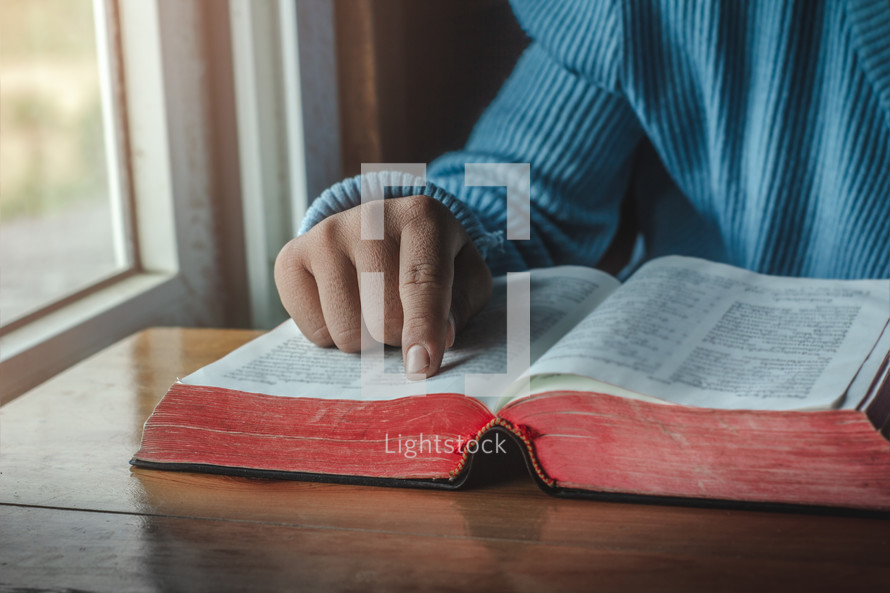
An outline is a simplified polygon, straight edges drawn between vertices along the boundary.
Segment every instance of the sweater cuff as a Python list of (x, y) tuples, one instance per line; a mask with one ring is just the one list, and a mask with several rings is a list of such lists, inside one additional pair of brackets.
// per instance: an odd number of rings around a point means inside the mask
[[(467, 233), (484, 259), (488, 260), (489, 256), (502, 251), (504, 246), (504, 233), (487, 231), (474, 212), (466, 205), (453, 195), (430, 181), (424, 182), (422, 178), (408, 173), (396, 171), (382, 171), (364, 174), (364, 182), (367, 190), (373, 195), (382, 195), (386, 199), (423, 195), (437, 200), (447, 207)], [(327, 217), (361, 204), (361, 190), (363, 175), (358, 175), (342, 181), (325, 190), (312, 204), (306, 214), (297, 235), (302, 235)]]

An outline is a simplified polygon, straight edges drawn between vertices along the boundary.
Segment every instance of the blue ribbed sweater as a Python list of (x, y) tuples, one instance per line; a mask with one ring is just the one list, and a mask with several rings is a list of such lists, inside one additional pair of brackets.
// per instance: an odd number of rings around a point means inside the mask
[[(595, 266), (615, 234), (622, 197), (635, 199), (639, 226), (638, 261), (670, 253), (700, 256), (771, 274), (842, 278), (890, 278), (890, 2), (886, 0), (827, 0), (671, 1), (513, 0), (514, 11), (532, 41), (499, 94), (480, 119), (464, 149), (444, 155), (429, 165), (426, 185), (405, 174), (381, 173), (367, 181), (386, 186), (387, 197), (423, 193), (443, 201), (461, 222), (495, 272), (568, 263)], [(509, 162), (530, 163), (532, 238), (527, 241), (502, 241), (506, 215), (504, 188), (464, 187), (464, 163)], [(360, 203), (359, 177), (334, 185), (312, 204), (301, 233), (329, 215)]]

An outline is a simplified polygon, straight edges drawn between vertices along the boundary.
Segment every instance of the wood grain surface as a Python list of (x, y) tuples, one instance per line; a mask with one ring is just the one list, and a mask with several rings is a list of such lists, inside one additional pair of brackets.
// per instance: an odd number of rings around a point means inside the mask
[(495, 591), (774, 590), (879, 591), (890, 581), (890, 521), (880, 518), (823, 514), (765, 512), (556, 499), (539, 491), (516, 458), (482, 460), (468, 490), (448, 492), (245, 479), (208, 475), (131, 469), (127, 462), (138, 446), (144, 420), (174, 380), (214, 360), (257, 334), (247, 330), (150, 329), (118, 343), (0, 409), (0, 589), (116, 591), (341, 590), (491, 589)]

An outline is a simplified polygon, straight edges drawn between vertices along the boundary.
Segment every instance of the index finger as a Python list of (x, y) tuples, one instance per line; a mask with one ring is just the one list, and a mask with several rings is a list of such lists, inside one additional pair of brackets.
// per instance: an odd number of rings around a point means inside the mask
[(399, 267), (399, 291), (403, 313), (402, 343), (406, 374), (413, 379), (420, 379), (434, 375), (438, 371), (445, 351), (454, 276), (454, 259), (458, 242), (439, 229), (433, 221), (404, 226), (401, 237)]

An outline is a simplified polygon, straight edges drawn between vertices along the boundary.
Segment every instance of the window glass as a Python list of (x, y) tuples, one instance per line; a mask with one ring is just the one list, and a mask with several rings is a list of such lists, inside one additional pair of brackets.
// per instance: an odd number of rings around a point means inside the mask
[(121, 198), (109, 182), (109, 129), (109, 72), (101, 72), (99, 51), (104, 45), (97, 42), (95, 10), (92, 0), (1, 0), (0, 5), (0, 227), (0, 325), (4, 325), (131, 267)]

